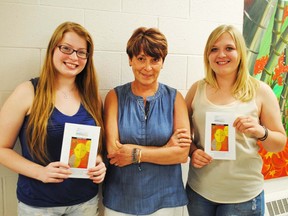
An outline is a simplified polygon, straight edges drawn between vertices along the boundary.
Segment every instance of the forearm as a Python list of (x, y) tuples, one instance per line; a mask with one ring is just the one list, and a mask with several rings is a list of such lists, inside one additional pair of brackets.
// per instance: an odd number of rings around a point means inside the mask
[(16, 173), (32, 178), (39, 180), (39, 170), (43, 168), (41, 165), (32, 162), (24, 158), (12, 149), (6, 148), (1, 148), (0, 151), (0, 163), (4, 166), (10, 169)]
[(280, 132), (276, 131), (272, 131), (267, 128), (267, 137), (265, 140), (261, 141), (262, 145), (264, 148), (266, 150), (270, 152), (278, 152), (283, 150), (287, 142), (287, 138), (286, 134), (284, 134)]
[(188, 158), (189, 148), (190, 147), (181, 147), (177, 146), (167, 147), (146, 147), (148, 146), (142, 147), (141, 145), (140, 150), (141, 148), (141, 162), (156, 163), (154, 164), (168, 165), (173, 164), (186, 163)]
[(187, 162), (188, 156), (191, 140), (190, 135), (186, 129), (177, 129), (165, 145), (161, 146), (145, 146), (134, 144), (122, 144), (118, 142), (120, 141), (111, 142), (113, 139), (107, 142), (107, 145), (110, 146), (108, 149), (109, 154), (108, 155), (111, 164), (115, 164), (117, 166), (124, 166), (129, 165), (132, 163), (137, 163), (138, 161), (165, 165), (170, 164), (174, 164), (183, 163)]

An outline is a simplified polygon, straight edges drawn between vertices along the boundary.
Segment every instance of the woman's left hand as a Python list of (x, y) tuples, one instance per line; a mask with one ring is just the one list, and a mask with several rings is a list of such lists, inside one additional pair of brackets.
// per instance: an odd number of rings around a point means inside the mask
[(93, 182), (98, 184), (102, 182), (103, 182), (104, 179), (106, 174), (106, 167), (103, 161), (101, 156), (99, 155), (97, 155), (96, 162), (96, 166), (94, 167), (89, 169), (87, 174), (89, 175), (91, 180), (93, 180)]
[(110, 164), (115, 164), (113, 165), (121, 167), (126, 166), (132, 164), (132, 152), (134, 147), (132, 145), (126, 144), (125, 145), (121, 144), (117, 139), (116, 142), (117, 149), (116, 149), (111, 153), (107, 155), (108, 159), (110, 159)]
[(250, 116), (241, 116), (237, 118), (236, 119), (233, 124), (233, 125), (239, 132), (247, 134), (253, 136), (257, 138), (262, 137), (265, 133), (264, 129), (263, 128), (259, 123), (258, 120)]

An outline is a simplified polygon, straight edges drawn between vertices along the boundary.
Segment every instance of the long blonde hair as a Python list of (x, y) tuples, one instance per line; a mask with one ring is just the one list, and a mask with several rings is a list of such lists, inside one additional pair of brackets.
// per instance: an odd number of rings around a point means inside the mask
[(67, 32), (74, 32), (87, 41), (87, 47), (89, 55), (85, 67), (82, 72), (77, 75), (75, 80), (80, 96), (82, 104), (95, 121), (97, 125), (101, 127), (101, 134), (99, 142), (98, 152), (101, 153), (102, 149), (103, 135), (104, 129), (103, 125), (102, 112), (103, 111), (101, 99), (98, 88), (98, 81), (93, 61), (93, 55), (94, 47), (91, 35), (89, 33), (85, 28), (78, 24), (73, 22), (64, 22), (57, 27), (52, 36), (48, 45), (46, 55), (38, 83), (27, 126), (27, 138), (28, 148), (33, 158), (36, 158), (40, 163), (47, 164), (49, 161), (49, 156), (47, 152), (47, 145), (46, 141), (48, 120), (54, 108), (55, 96), (55, 80), (57, 71), (53, 64), (53, 58), (54, 50)]
[(205, 81), (215, 88), (219, 88), (216, 78), (215, 72), (212, 69), (209, 63), (209, 56), (211, 52), (211, 49), (215, 43), (218, 38), (224, 33), (229, 33), (234, 41), (236, 46), (237, 51), (239, 55), (239, 64), (238, 69), (237, 76), (236, 80), (232, 89), (232, 93), (235, 98), (244, 102), (249, 101), (254, 98), (256, 94), (256, 90), (259, 85), (259, 81), (252, 77), (249, 73), (247, 62), (247, 51), (245, 41), (241, 33), (234, 27), (230, 25), (221, 25), (214, 29), (208, 38), (204, 51), (204, 56), (205, 74), (206, 72)]

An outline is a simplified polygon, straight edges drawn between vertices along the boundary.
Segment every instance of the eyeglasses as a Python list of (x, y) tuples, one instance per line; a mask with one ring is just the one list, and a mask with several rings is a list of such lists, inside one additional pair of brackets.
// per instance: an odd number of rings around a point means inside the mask
[(64, 45), (59, 45), (58, 47), (61, 52), (65, 54), (71, 55), (72, 53), (76, 52), (77, 57), (84, 59), (87, 59), (89, 55), (89, 54), (86, 49), (81, 49), (75, 50), (72, 48), (68, 46)]

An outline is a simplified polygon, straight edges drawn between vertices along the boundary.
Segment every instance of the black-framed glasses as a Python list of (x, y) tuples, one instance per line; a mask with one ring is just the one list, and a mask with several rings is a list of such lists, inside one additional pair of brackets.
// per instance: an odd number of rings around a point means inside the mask
[(66, 45), (59, 45), (58, 47), (61, 52), (65, 54), (71, 55), (72, 53), (76, 52), (77, 57), (84, 59), (87, 59), (89, 55), (89, 54), (86, 49), (81, 49), (75, 50), (72, 48)]

